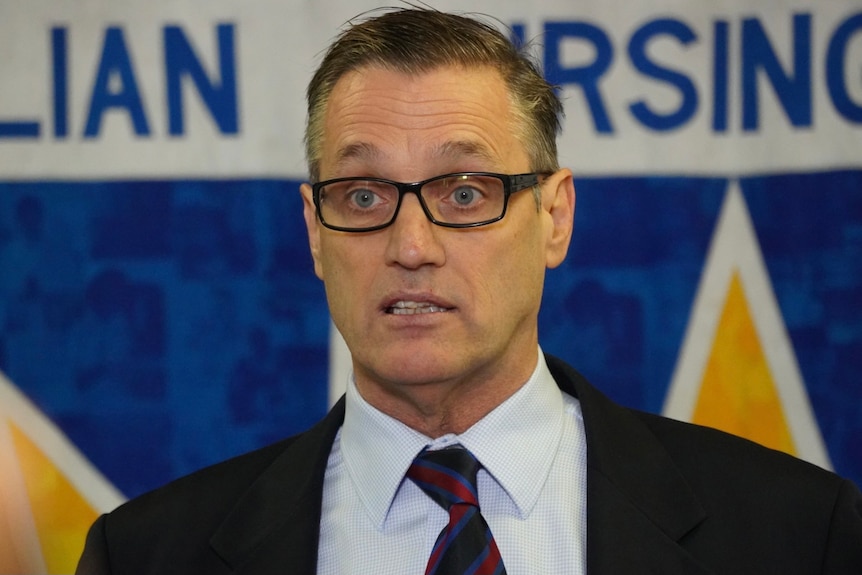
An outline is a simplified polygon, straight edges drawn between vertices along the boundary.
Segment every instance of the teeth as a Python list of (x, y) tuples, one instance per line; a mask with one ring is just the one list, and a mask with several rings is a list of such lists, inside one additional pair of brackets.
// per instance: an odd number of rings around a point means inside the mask
[(390, 313), (398, 315), (406, 315), (431, 313), (448, 311), (444, 308), (424, 302), (404, 301), (398, 301), (389, 308)]

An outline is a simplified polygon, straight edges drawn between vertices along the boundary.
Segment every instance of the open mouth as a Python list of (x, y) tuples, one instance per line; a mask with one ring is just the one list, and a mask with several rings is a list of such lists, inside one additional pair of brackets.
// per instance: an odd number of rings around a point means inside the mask
[(402, 315), (412, 315), (434, 313), (445, 312), (451, 309), (443, 307), (427, 302), (403, 301), (398, 301), (385, 309), (387, 314)]

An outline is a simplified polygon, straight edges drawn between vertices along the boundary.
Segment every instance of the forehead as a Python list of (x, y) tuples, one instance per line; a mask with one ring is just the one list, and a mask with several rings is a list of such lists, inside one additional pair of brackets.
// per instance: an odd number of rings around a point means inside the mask
[(514, 116), (507, 87), (498, 71), (492, 68), (442, 67), (414, 74), (372, 66), (346, 73), (336, 84), (329, 99), (324, 124), (321, 170), (323, 177), (339, 177), (360, 169), (384, 170), (397, 166), (404, 172), (408, 166), (430, 170), (436, 169), (506, 171), (525, 168), (526, 150), (515, 134)]

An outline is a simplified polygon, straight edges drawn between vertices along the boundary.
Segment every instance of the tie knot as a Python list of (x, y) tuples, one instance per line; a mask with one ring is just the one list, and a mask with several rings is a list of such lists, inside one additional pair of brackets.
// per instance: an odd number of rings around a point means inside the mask
[(447, 511), (453, 504), (464, 503), (478, 507), (478, 499), (476, 479), (480, 464), (473, 454), (460, 445), (456, 445), (439, 450), (431, 451), (426, 449), (419, 453), (407, 473), (408, 477), (430, 497)]

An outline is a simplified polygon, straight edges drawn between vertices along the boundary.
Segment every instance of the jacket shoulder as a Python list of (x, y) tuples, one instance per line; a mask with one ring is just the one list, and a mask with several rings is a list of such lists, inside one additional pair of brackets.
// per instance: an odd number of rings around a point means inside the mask
[(162, 515), (166, 509), (180, 510), (184, 508), (203, 509), (216, 509), (226, 507), (248, 488), (299, 436), (294, 436), (203, 468), (141, 495), (123, 504), (113, 511), (110, 515), (142, 517)]
[(629, 409), (646, 426), (672, 456), (679, 467), (689, 476), (721, 477), (725, 475), (738, 476), (737, 481), (752, 486), (762, 482), (772, 486), (781, 480), (793, 479), (792, 483), (837, 487), (843, 480), (832, 472), (794, 456), (762, 445), (750, 440), (711, 427), (675, 420), (667, 417)]
[[(605, 533), (627, 528), (633, 518), (649, 517), (663, 532), (677, 540), (687, 555), (718, 573), (862, 573), (862, 496), (856, 486), (851, 482), (813, 464), (725, 432), (623, 407), (607, 398), (574, 369), (559, 360), (548, 357), (548, 364), (560, 388), (580, 399), (587, 441), (588, 482), (593, 479), (591, 517), (595, 528), (597, 514), (602, 520), (592, 532), (594, 562), (603, 557), (607, 564), (615, 564), (622, 554), (601, 552), (617, 548)], [(612, 510), (637, 509), (636, 513), (621, 515)], [(602, 487), (603, 500), (596, 499), (595, 486)]]
[(317, 497), (332, 441), (343, 420), (343, 402), (339, 402), (317, 425), (308, 431), (202, 469), (128, 501), (99, 519), (92, 528), (84, 554), (92, 564), (109, 561), (112, 573), (180, 574), (203, 573), (214, 575), (226, 569), (225, 561), (214, 551), (213, 540), (226, 524), (234, 525), (248, 519), (248, 513), (252, 513), (256, 522), (270, 525), (278, 522), (289, 505), (298, 497), (303, 501)]

